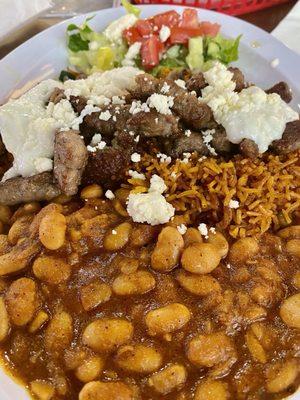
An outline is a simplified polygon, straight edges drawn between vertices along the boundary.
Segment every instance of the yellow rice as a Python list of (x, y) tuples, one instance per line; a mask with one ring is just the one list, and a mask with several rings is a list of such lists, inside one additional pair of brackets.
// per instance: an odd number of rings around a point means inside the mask
[[(300, 150), (283, 156), (267, 154), (260, 158), (252, 160), (236, 156), (229, 161), (219, 158), (199, 159), (194, 153), (187, 163), (177, 160), (169, 164), (163, 163), (149, 155), (144, 156), (137, 169), (145, 174), (148, 180), (144, 181), (129, 178), (131, 189), (135, 192), (143, 192), (147, 190), (149, 180), (153, 174), (157, 174), (163, 178), (168, 188), (166, 195), (167, 200), (174, 206), (178, 214), (183, 216), (186, 223), (204, 222), (228, 231), (232, 237), (252, 236), (265, 232), (271, 228), (276, 229), (291, 223), (296, 213), (300, 211)], [(230, 199), (239, 201), (239, 207), (235, 209), (229, 207)]]

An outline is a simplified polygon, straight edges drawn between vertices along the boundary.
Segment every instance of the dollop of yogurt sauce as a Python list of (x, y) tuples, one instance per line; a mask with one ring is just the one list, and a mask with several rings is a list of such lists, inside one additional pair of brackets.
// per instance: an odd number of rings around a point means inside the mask
[(265, 152), (273, 141), (281, 138), (287, 123), (299, 119), (298, 113), (291, 108), (282, 100), (278, 94), (267, 94), (261, 89), (256, 86), (251, 86), (238, 93), (234, 91), (236, 86), (232, 79), (233, 75), (223, 64), (217, 62), (208, 71), (204, 72), (204, 78), (209, 85), (202, 90), (202, 97), (198, 98), (209, 105), (213, 112), (215, 120), (225, 128), (227, 136), (230, 142), (238, 144), (244, 139), (252, 139), (258, 146), (260, 153)]

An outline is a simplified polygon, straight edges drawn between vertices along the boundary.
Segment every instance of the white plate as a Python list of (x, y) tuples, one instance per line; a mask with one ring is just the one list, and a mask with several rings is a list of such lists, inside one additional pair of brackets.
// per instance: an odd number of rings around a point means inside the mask
[[(267, 88), (281, 80), (288, 82), (293, 90), (294, 99), (292, 104), (296, 110), (300, 101), (300, 57), (294, 53), (273, 37), (262, 30), (241, 20), (228, 16), (207, 10), (199, 10), (200, 19), (222, 24), (222, 33), (230, 37), (235, 37), (242, 33), (243, 35), (240, 48), (240, 60), (236, 63), (244, 72), (248, 81), (257, 83), (260, 87)], [(11, 96), (16, 97), (23, 91), (43, 79), (50, 77), (57, 77), (60, 71), (67, 66), (66, 37), (66, 27), (70, 22), (81, 23), (86, 16), (79, 16), (54, 26), (42, 32), (16, 49), (0, 61), (0, 79), (1, 85), (0, 104)], [(28, 396), (22, 388), (12, 382), (4, 373), (0, 371), (0, 400), (28, 400)], [(90, 23), (92, 27), (99, 31), (105, 28), (109, 22), (119, 17), (125, 12), (121, 9), (108, 9), (94, 13), (95, 17)], [(148, 17), (171, 8), (167, 6), (142, 6), (142, 17)], [(272, 68), (269, 63), (277, 57), (280, 62), (277, 68)], [(260, 42), (260, 48), (254, 48), (250, 45), (254, 42)], [(289, 399), (300, 400), (300, 392)], [(172, 9), (182, 12), (183, 7), (172, 7)]]

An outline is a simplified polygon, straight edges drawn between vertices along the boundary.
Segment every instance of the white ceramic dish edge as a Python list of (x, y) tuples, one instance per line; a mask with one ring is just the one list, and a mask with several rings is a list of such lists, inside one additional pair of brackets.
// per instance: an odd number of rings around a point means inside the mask
[[(292, 104), (296, 109), (300, 102), (300, 57), (294, 53), (276, 39), (262, 30), (241, 20), (206, 10), (199, 10), (200, 19), (221, 23), (222, 27), (222, 32), (228, 36), (234, 37), (243, 32), (241, 45), (240, 60), (236, 63), (244, 72), (248, 80), (266, 88), (281, 80), (286, 80), (294, 90), (294, 99)], [(40, 33), (20, 46), (0, 61), (0, 71), (1, 83), (0, 104), (6, 101), (10, 96), (17, 97), (25, 90), (42, 80), (51, 77), (57, 77), (61, 69), (65, 68), (67, 64), (67, 55), (65, 41), (65, 34), (66, 26), (72, 21), (79, 23), (84, 20), (86, 16), (78, 16), (54, 26)], [(26, 391), (5, 374), (1, 368), (0, 373), (0, 400), (26, 400), (30, 398)], [(122, 9), (107, 9), (94, 13), (96, 17), (91, 21), (91, 25), (99, 30), (103, 29), (109, 22), (124, 14)], [(167, 6), (142, 6), (142, 16), (147, 17), (171, 8)], [(280, 63), (276, 69), (270, 68), (270, 62), (275, 58), (279, 58)], [(289, 398), (289, 400), (300, 400), (300, 390)], [(260, 48), (251, 47), (252, 42), (260, 42)], [(181, 12), (183, 7), (172, 7)]]

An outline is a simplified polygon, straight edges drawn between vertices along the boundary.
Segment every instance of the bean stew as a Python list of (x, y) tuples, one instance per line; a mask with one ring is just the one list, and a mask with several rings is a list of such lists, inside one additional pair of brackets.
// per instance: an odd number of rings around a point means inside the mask
[(261, 400), (282, 399), (295, 392), (300, 383), (300, 270), (300, 225), (289, 226), (276, 232), (234, 240), (221, 231), (210, 231), (204, 236), (192, 226), (183, 234), (178, 231), (175, 219), (160, 227), (134, 223), (126, 214), (125, 202), (128, 194), (125, 189), (117, 190), (115, 199), (103, 200), (103, 191), (97, 184), (82, 189), (81, 198), (76, 200), (63, 196), (42, 208), (39, 203), (30, 203), (15, 209), (0, 205), (1, 233), (0, 238), (0, 335), (2, 360), (11, 373), (25, 384), (36, 400), (192, 400)]

